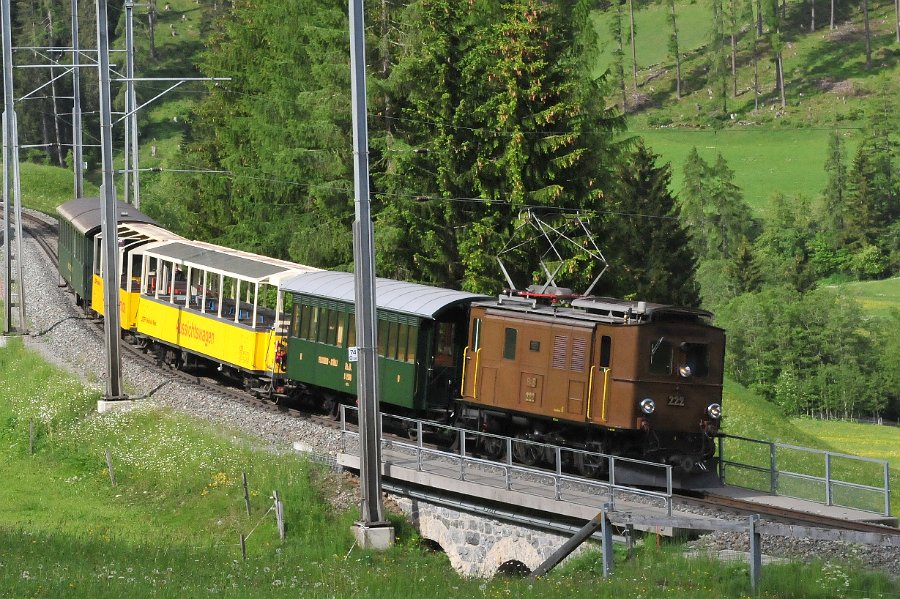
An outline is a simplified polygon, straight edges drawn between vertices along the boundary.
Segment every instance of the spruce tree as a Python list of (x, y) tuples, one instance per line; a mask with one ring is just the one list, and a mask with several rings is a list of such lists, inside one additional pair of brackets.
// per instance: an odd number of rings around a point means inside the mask
[(699, 290), (694, 278), (696, 259), (689, 246), (687, 233), (680, 221), (679, 208), (670, 191), (671, 172), (670, 165), (656, 166), (657, 156), (641, 142), (625, 162), (618, 168), (615, 187), (619, 216), (605, 243), (605, 254), (611, 265), (609, 277), (612, 281), (614, 294), (657, 302), (691, 306), (699, 305)]

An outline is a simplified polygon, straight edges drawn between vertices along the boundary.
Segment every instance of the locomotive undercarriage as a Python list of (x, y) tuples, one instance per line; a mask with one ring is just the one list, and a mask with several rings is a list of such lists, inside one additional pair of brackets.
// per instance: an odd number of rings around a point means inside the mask
[[(643, 461), (671, 464), (679, 476), (701, 474), (710, 469), (715, 447), (713, 438), (703, 433), (691, 434), (636, 430), (614, 430), (596, 426), (568, 423), (519, 414), (514, 414), (464, 405), (457, 420), (457, 425), (490, 435), (477, 435), (473, 440), (477, 451), (488, 459), (498, 460), (506, 457), (507, 448), (511, 447), (513, 460), (527, 466), (556, 463), (555, 450), (542, 445), (558, 446), (577, 451), (561, 452), (562, 468), (590, 478), (607, 478), (609, 473), (610, 459), (593, 454), (632, 458)], [(503, 437), (514, 437), (509, 446)]]

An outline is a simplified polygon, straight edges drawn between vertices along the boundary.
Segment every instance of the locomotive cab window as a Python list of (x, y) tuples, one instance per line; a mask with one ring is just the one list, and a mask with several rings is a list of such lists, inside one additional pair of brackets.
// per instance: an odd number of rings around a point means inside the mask
[(689, 343), (685, 342), (681, 344), (681, 348), (684, 353), (684, 364), (690, 368), (691, 375), (697, 377), (705, 377), (709, 372), (709, 358), (708, 345), (699, 343)]
[(611, 337), (604, 334), (601, 338), (600, 359), (599, 366), (602, 368), (609, 368), (611, 364)]
[(672, 373), (673, 348), (670, 342), (661, 337), (659, 339), (650, 342), (649, 355), (649, 370), (651, 374), (655, 374), (664, 375)]

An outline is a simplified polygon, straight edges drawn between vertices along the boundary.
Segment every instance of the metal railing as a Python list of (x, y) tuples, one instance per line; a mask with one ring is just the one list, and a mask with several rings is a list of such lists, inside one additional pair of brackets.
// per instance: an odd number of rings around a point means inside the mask
[[(408, 467), (419, 472), (427, 472), (509, 491), (515, 491), (580, 505), (609, 504), (614, 510), (616, 497), (642, 498), (663, 505), (668, 515), (672, 515), (672, 466), (663, 464), (579, 450), (517, 438), (512, 438), (389, 414), (380, 414), (379, 424), (383, 430), (406, 431), (412, 439), (408, 442), (382, 438), (382, 462)], [(665, 480), (665, 491), (654, 491), (616, 483), (616, 470), (621, 471), (629, 466), (659, 471), (661, 480)], [(342, 438), (342, 452), (351, 454), (348, 440), (358, 439), (359, 432), (352, 428), (348, 414), (358, 411), (355, 407), (342, 405), (340, 414)], [(527, 447), (540, 454), (547, 467), (527, 466), (512, 462), (515, 452)], [(587, 478), (566, 472), (577, 461), (591, 465), (608, 476), (608, 480)], [(490, 439), (495, 448), (501, 448), (502, 458), (492, 459), (475, 455), (480, 439)], [(423, 440), (428, 435), (444, 440), (451, 448), (438, 449), (426, 446)]]
[[(723, 434), (718, 440), (719, 478), (724, 484), (762, 491), (777, 495), (819, 502), (829, 506), (840, 506), (891, 516), (890, 495), (889, 463), (883, 460)], [(779, 469), (779, 464), (789, 460), (791, 464), (820, 474)], [(742, 459), (756, 459), (754, 464), (727, 458), (733, 454), (748, 456)], [(881, 478), (881, 485), (868, 484), (862, 480), (872, 481)], [(726, 440), (735, 442), (726, 455)], [(845, 480), (840, 477), (855, 478), (856, 480)]]

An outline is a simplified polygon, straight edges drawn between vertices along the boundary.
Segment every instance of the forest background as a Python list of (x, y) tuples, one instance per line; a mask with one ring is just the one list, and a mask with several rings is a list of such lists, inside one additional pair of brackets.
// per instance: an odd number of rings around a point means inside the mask
[[(564, 225), (575, 212), (587, 219), (610, 265), (595, 293), (708, 307), (728, 333), (729, 374), (790, 413), (832, 417), (894, 417), (900, 414), (900, 313), (896, 310), (867, 311), (844, 290), (851, 281), (879, 280), (895, 297), (900, 266), (900, 180), (896, 173), (900, 92), (898, 0), (711, 0), (608, 3), (584, 0), (369, 1), (366, 5), (371, 180), (379, 275), (496, 294), (505, 285), (495, 259), (534, 213)], [(230, 77), (226, 83), (188, 83), (158, 99), (169, 83), (143, 81), (138, 87), (141, 127), (142, 208), (182, 235), (327, 268), (351, 269), (353, 201), (347, 16), (345, 3), (325, 0), (152, 1), (136, 9), (137, 75), (144, 77)], [(60, 76), (19, 106), (19, 137), (29, 161), (65, 167), (70, 161), (70, 78)], [(27, 0), (14, 3), (14, 39), (16, 64), (69, 64), (69, 1)], [(505, 261), (520, 288), (538, 279), (541, 247), (522, 241)], [(96, 144), (97, 77), (92, 69), (82, 70), (82, 93), (89, 144)], [(561, 282), (579, 290), (597, 274), (597, 265), (578, 254), (563, 263)], [(63, 73), (58, 68), (16, 70), (17, 98)], [(83, 48), (96, 46), (94, 2), (79, 2)], [(123, 4), (111, 2), (109, 20), (115, 46), (123, 47)], [(96, 178), (99, 152), (88, 147), (86, 157)], [(124, 109), (124, 85), (115, 85), (117, 109)]]

